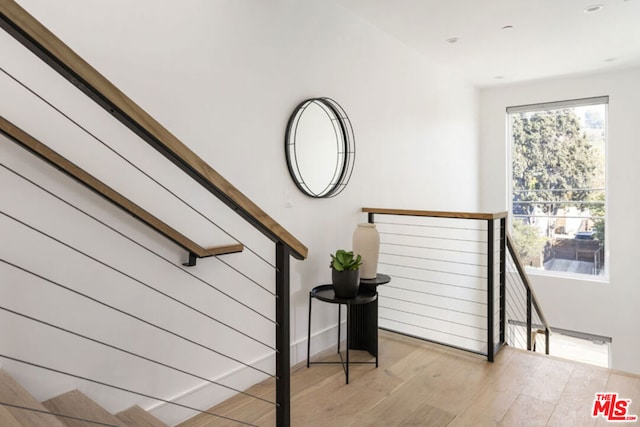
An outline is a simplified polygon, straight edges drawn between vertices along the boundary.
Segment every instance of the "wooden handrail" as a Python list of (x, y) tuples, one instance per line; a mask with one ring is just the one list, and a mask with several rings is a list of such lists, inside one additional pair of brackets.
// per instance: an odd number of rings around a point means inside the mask
[(290, 249), (292, 256), (305, 260), (309, 251), (304, 245), (225, 179), (145, 111), (128, 97), (13, 0), (0, 0), (0, 26), (49, 65), (112, 115), (230, 207), (273, 241), (280, 241)]
[(243, 245), (235, 243), (228, 245), (206, 248), (202, 247), (145, 210), (62, 156), (5, 119), (0, 115), (0, 132), (16, 143), (97, 193), (175, 243), (190, 252), (201, 258), (218, 255), (243, 251)]
[(471, 219), (485, 220), (505, 218), (507, 216), (507, 212), (492, 213), (479, 213), (457, 212), (436, 211), (414, 210), (393, 209), (373, 208), (362, 208), (362, 212), (378, 214), (399, 215), (412, 216), (433, 217), (448, 218)]

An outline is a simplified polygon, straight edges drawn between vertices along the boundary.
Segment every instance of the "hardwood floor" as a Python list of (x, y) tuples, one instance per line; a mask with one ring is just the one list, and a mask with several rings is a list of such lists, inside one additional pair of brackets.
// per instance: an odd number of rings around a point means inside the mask
[[(500, 351), (494, 363), (489, 363), (483, 358), (380, 330), (380, 368), (369, 365), (352, 365), (350, 369), (350, 384), (346, 385), (341, 365), (313, 365), (308, 369), (304, 363), (293, 368), (292, 382), (291, 423), (294, 427), (373, 426), (447, 426), (451, 427), (472, 426), (603, 426), (609, 424), (601, 417), (594, 419), (591, 415), (595, 393), (607, 391), (619, 393), (620, 398), (632, 399), (628, 414), (640, 415), (640, 377), (509, 348)], [(215, 413), (261, 426), (275, 426), (274, 406), (241, 396), (237, 396), (209, 410)], [(242, 425), (231, 421), (200, 415), (184, 423), (180, 427), (209, 427)], [(249, 389), (250, 393), (274, 400), (274, 382), (266, 382)], [(330, 354), (313, 360), (335, 360), (336, 355)], [(362, 359), (363, 352), (351, 352)]]

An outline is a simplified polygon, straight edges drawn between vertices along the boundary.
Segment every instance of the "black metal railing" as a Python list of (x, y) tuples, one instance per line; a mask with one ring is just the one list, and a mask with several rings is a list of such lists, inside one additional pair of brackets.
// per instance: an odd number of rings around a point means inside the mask
[[(235, 306), (234, 311), (251, 324), (264, 323), (263, 329), (276, 328), (285, 321), (288, 310), (276, 313), (275, 318), (261, 312), (217, 284), (215, 280), (179, 265), (156, 249), (129, 236), (90, 212), (79, 207), (26, 176), (28, 172), (17, 170), (3, 160), (0, 164), (0, 175), (3, 184), (20, 190), (14, 194), (5, 193), (0, 208), (0, 227), (7, 238), (34, 241), (37, 247), (55, 247), (51, 252), (42, 252), (36, 248), (27, 256), (15, 254), (6, 245), (0, 256), (3, 294), (16, 297), (6, 298), (0, 307), (5, 325), (17, 322), (21, 325), (28, 325), (20, 330), (48, 329), (65, 336), (61, 341), (77, 338), (84, 341), (80, 346), (91, 347), (97, 351), (96, 359), (106, 363), (116, 352), (131, 360), (147, 362), (161, 371), (169, 372), (207, 383), (220, 390), (245, 394), (259, 402), (277, 408), (278, 403), (246, 392), (241, 388), (210, 379), (207, 374), (191, 371), (188, 361), (173, 364), (163, 360), (163, 355), (148, 356), (118, 343), (114, 337), (106, 338), (83, 331), (83, 327), (69, 326), (47, 314), (39, 313), (32, 308), (48, 304), (38, 296), (54, 294), (56, 301), (75, 300), (74, 309), (83, 312), (107, 311), (106, 317), (115, 318), (114, 323), (126, 322), (131, 330), (140, 333), (140, 328), (152, 330), (166, 346), (179, 346), (207, 353), (219, 364), (225, 363), (232, 369), (242, 368), (255, 372), (257, 381), (264, 379), (278, 379), (288, 374), (255, 366), (238, 348), (226, 348), (214, 340), (192, 339), (187, 332), (149, 318), (151, 313), (140, 314), (129, 304), (110, 303), (100, 296), (100, 290), (82, 283), (57, 279), (54, 271), (42, 266), (35, 267), (24, 261), (30, 257), (49, 257), (63, 253), (70, 264), (64, 268), (74, 269), (74, 265), (90, 265), (89, 269), (99, 276), (110, 275), (146, 300), (159, 301), (191, 316), (199, 317), (212, 336), (233, 336), (243, 349), (253, 348), (252, 354), (264, 352), (275, 354), (280, 343), (269, 342), (268, 337), (257, 337), (243, 330), (243, 326), (212, 312), (204, 306), (182, 298), (178, 289), (167, 289), (167, 283), (152, 284), (130, 265), (123, 267), (95, 254), (105, 250), (100, 242), (87, 247), (86, 242), (78, 243), (55, 230), (67, 228), (70, 220), (89, 223), (96, 234), (113, 234), (116, 239), (134, 247), (140, 259), (154, 259), (168, 271), (173, 270), (181, 282), (205, 288), (202, 292), (227, 305)], [(0, 353), (3, 360), (51, 372), (180, 408), (210, 415), (243, 425), (253, 425), (248, 422), (173, 401), (162, 396), (109, 382), (75, 370), (56, 368), (64, 361), (59, 359), (45, 362), (29, 359), (7, 346)], [(21, 199), (30, 187), (42, 204), (55, 211), (61, 209), (69, 214), (55, 218), (54, 232), (34, 218), (19, 218)], [(252, 296), (263, 294), (265, 298), (275, 298), (276, 293), (268, 291), (269, 284), (255, 284), (246, 275), (218, 262), (241, 280), (258, 289)], [(276, 265), (286, 262), (286, 252), (280, 248)], [(42, 347), (41, 354), (56, 354), (58, 350)], [(25, 308), (20, 304), (23, 299), (29, 301), (29, 306)], [(64, 358), (67, 353), (62, 345), (60, 357)], [(92, 324), (92, 319), (83, 318), (82, 323)], [(286, 266), (275, 274), (287, 271)], [(286, 283), (286, 277), (279, 280)]]
[(508, 345), (526, 350), (549, 353), (550, 345), (550, 328), (547, 322), (532, 288), (525, 270), (510, 236), (507, 234), (507, 239), (506, 288), (506, 335), (505, 340)]
[[(167, 198), (203, 220), (211, 230), (202, 229), (202, 235), (217, 229), (247, 248), (246, 252), (226, 259), (214, 258), (215, 268), (193, 271), (178, 266), (173, 257), (134, 233), (121, 231), (122, 219), (105, 220), (92, 208), (82, 207), (96, 203), (90, 194), (80, 191), (69, 199), (59, 191), (59, 184), (43, 181), (27, 166), (3, 156), (0, 172), (4, 188), (22, 188), (36, 194), (42, 211), (39, 216), (20, 208), (26, 193), (3, 193), (0, 215), (3, 236), (30, 247), (28, 252), (13, 251), (5, 244), (0, 257), (2, 285), (9, 296), (19, 294), (20, 298), (6, 299), (1, 309), (5, 328), (14, 323), (29, 322), (33, 329), (50, 331), (66, 343), (101, 348), (96, 364), (113, 364), (112, 353), (144, 362), (178, 375), (202, 381), (233, 393), (244, 393), (245, 385), (233, 387), (175, 363), (163, 360), (164, 354), (149, 356), (118, 343), (118, 337), (105, 338), (84, 333), (83, 326), (94, 322), (89, 315), (94, 311), (104, 312), (114, 325), (126, 325), (126, 331), (150, 331), (158, 345), (170, 348), (177, 342), (198, 357), (203, 353), (216, 365), (224, 366), (231, 370), (246, 369), (275, 382), (275, 401), (255, 400), (274, 407), (277, 426), (290, 426), (290, 358), (289, 281), (290, 257), (305, 259), (308, 249), (223, 178), (176, 138), (12, 0), (0, 2), (0, 27), (69, 82), (67, 91), (78, 89), (133, 133), (139, 140), (147, 143), (219, 200), (220, 204), (241, 217), (274, 244), (275, 249), (269, 254), (228, 232), (228, 228), (211, 219), (211, 212), (199, 208), (146, 172), (78, 119), (52, 100), (0, 64), (6, 79), (1, 83), (11, 87), (20, 98), (28, 99), (37, 109), (28, 109), (21, 121), (37, 128), (42, 118), (36, 112), (47, 110), (47, 122), (53, 119), (80, 136), (82, 144), (98, 143), (123, 162), (113, 169), (119, 172), (132, 167), (141, 181), (154, 183)], [(200, 408), (175, 402), (172, 396), (161, 396), (111, 383), (75, 370), (74, 366), (60, 368), (64, 363), (59, 350), (42, 349), (43, 361), (34, 361), (20, 355), (20, 345), (8, 345), (0, 353), (7, 360), (139, 396), (149, 400), (207, 413)], [(77, 328), (44, 316), (47, 300), (38, 298), (52, 293), (78, 303), (74, 309), (89, 316), (80, 318)], [(180, 330), (180, 321), (167, 325), (162, 307), (168, 307), (190, 318), (201, 318), (202, 325), (195, 331)], [(146, 270), (166, 271), (166, 278), (154, 284), (139, 267), (140, 261), (149, 263)], [(75, 222), (105, 240), (63, 233), (74, 228)], [(136, 295), (136, 303), (106, 290), (108, 284)], [(275, 360), (273, 368), (263, 368), (254, 359), (266, 352)], [(136, 253), (135, 260), (118, 258), (111, 245), (126, 247), (127, 253)], [(258, 330), (267, 332), (270, 338), (258, 337), (244, 329), (254, 325), (265, 322)], [(219, 337), (232, 337), (243, 344), (224, 349), (226, 342)], [(222, 313), (212, 313), (207, 300), (218, 300)], [(64, 264), (33, 262), (46, 258), (65, 260)], [(46, 174), (69, 186), (75, 185), (46, 170)], [(59, 275), (61, 270), (77, 272), (77, 276)], [(223, 283), (231, 278), (237, 285), (230, 288)], [(157, 311), (145, 306), (151, 302), (158, 303)], [(239, 424), (252, 425), (249, 421), (228, 419)], [(185, 293), (185, 286), (201, 298)], [(29, 307), (20, 307), (24, 300), (31, 301)], [(194, 254), (190, 253), (189, 264), (194, 265)], [(270, 272), (270, 279), (265, 280), (264, 269)], [(2, 112), (9, 120), (13, 111)], [(265, 299), (272, 304), (255, 302)], [(74, 203), (84, 198), (90, 202)], [(210, 414), (226, 419), (223, 414)], [(236, 307), (231, 315), (228, 307)]]
[(506, 344), (528, 349), (548, 352), (549, 329), (519, 259), (515, 256), (506, 229), (506, 213), (493, 214), (382, 209), (365, 208), (369, 221), (377, 225), (381, 242), (379, 270), (391, 276), (392, 282), (378, 288), (381, 328), (484, 355), (492, 362), (501, 345)]
[(484, 355), (491, 361), (504, 341), (503, 313), (504, 309), (504, 232), (506, 213), (488, 214), (395, 210), (365, 208), (371, 222), (375, 222), (381, 237), (379, 270), (391, 276), (392, 282), (379, 288), (380, 327), (449, 346)]

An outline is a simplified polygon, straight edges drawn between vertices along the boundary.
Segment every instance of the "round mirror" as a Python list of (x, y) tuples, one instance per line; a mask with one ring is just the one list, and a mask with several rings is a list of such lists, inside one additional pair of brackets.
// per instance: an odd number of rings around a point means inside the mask
[(304, 193), (312, 197), (319, 198), (333, 197), (341, 192), (349, 182), (355, 159), (355, 146), (351, 124), (343, 109), (334, 100), (327, 98), (313, 98), (300, 103), (293, 113), (288, 123), (285, 141), (285, 150), (289, 171), (298, 188)]

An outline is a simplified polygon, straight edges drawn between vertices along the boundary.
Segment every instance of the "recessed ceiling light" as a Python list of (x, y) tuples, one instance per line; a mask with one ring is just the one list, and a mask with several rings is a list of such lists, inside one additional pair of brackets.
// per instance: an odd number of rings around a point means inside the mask
[(585, 9), (584, 10), (585, 13), (594, 13), (599, 11), (603, 9), (605, 7), (601, 4), (596, 4), (598, 5), (593, 5), (588, 7)]
[(450, 44), (453, 44), (458, 42), (459, 40), (460, 39), (456, 37), (452, 37), (445, 40), (445, 41)]

